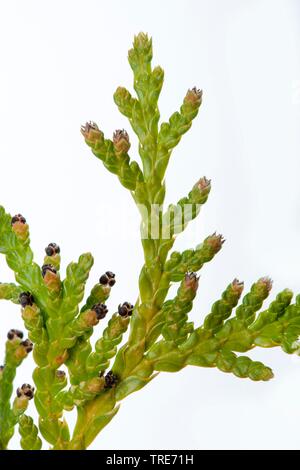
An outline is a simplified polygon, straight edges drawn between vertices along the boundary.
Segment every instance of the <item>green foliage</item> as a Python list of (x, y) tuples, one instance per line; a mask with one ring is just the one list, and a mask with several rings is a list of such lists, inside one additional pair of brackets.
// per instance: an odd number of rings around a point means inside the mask
[(18, 388), (17, 396), (11, 405), (11, 400), (13, 389), (13, 382), (18, 368), (31, 350), (33, 345), (28, 340), (22, 341), (23, 333), (18, 330), (10, 330), (8, 334), (8, 338), (6, 342), (5, 353), (5, 360), (0, 372), (0, 449), (6, 449), (9, 441), (14, 433), (14, 427), (17, 423), (20, 417), (26, 410), (30, 398), (32, 398), (32, 394), (30, 389), (28, 396), (24, 394), (22, 390)]
[(20, 444), (23, 450), (40, 450), (42, 447), (42, 442), (38, 435), (38, 429), (33, 422), (32, 418), (24, 414), (19, 420), (19, 432), (21, 436)]
[[(0, 298), (21, 304), (21, 315), (30, 338), (23, 341), (21, 332), (10, 330), (6, 347), (4, 367), (0, 368), (0, 449), (6, 449), (18, 423), (23, 450), (39, 450), (42, 444), (39, 434), (55, 449), (85, 449), (116, 414), (121, 400), (148, 384), (160, 372), (176, 372), (187, 366), (215, 367), (224, 372), (256, 381), (267, 381), (274, 376), (269, 367), (244, 355), (253, 348), (279, 346), (287, 353), (297, 352), (300, 332), (300, 296), (293, 303), (293, 293), (286, 288), (261, 312), (262, 306), (270, 291), (272, 284), (269, 278), (260, 278), (239, 303), (244, 285), (235, 279), (212, 306), (202, 325), (195, 327), (189, 318), (199, 281), (198, 273), (221, 249), (224, 241), (221, 235), (211, 234), (194, 249), (187, 249), (181, 253), (173, 250), (176, 235), (184, 231), (188, 224), (198, 216), (210, 193), (211, 183), (206, 177), (200, 178), (185, 198), (164, 208), (166, 187), (164, 178), (173, 150), (190, 128), (202, 102), (202, 92), (194, 87), (187, 91), (179, 111), (172, 114), (168, 121), (160, 124), (158, 101), (164, 78), (164, 71), (159, 67), (152, 68), (152, 40), (142, 32), (135, 37), (128, 59), (133, 72), (136, 98), (121, 86), (115, 91), (114, 100), (122, 114), (126, 116), (138, 140), (140, 164), (130, 158), (130, 135), (124, 130), (116, 130), (111, 140), (106, 138), (95, 122), (90, 122), (80, 128), (87, 144), (106, 169), (117, 176), (124, 187), (129, 190), (141, 215), (141, 237), (144, 259), (139, 278), (139, 296), (134, 306), (125, 301), (108, 320), (101, 336), (92, 345), (91, 336), (107, 314), (106, 304), (116, 277), (108, 270), (85, 298), (85, 286), (93, 265), (93, 256), (89, 253), (82, 254), (77, 261), (68, 264), (65, 280), (60, 277), (61, 250), (54, 242), (48, 245), (43, 267), (35, 263), (30, 245), (28, 224), (20, 214), (12, 217), (0, 206), (0, 250), (15, 275), (16, 283), (0, 283)], [(32, 349), (36, 366), (32, 374), (35, 386), (34, 403), (39, 415), (38, 428), (25, 413), (34, 389), (27, 384), (18, 388), (16, 398), (12, 401), (13, 383), (17, 369)], [(65, 416), (75, 406), (77, 410), (77, 423), (71, 436)], [(175, 298), (167, 296), (172, 283), (179, 283)]]

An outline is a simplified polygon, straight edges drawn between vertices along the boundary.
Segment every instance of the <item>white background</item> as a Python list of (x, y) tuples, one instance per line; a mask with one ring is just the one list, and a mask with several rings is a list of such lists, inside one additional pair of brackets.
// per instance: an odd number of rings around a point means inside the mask
[[(11, 0), (0, 5), (0, 125), (1, 133), (0, 148), (1, 168), (0, 201), (11, 214), (21, 212), (30, 223), (32, 244), (38, 262), (42, 262), (44, 248), (51, 240), (59, 243), (62, 250), (62, 275), (67, 264), (89, 249), (95, 256), (95, 263), (89, 283), (90, 288), (104, 270), (117, 272), (118, 282), (109, 301), (111, 312), (118, 303), (127, 299), (134, 302), (137, 295), (137, 280), (142, 258), (138, 237), (139, 218), (129, 194), (89, 151), (79, 132), (79, 125), (90, 119), (95, 120), (110, 138), (114, 129), (124, 127), (129, 131), (132, 142), (131, 156), (138, 159), (136, 138), (113, 103), (112, 95), (118, 84), (131, 88), (132, 78), (126, 55), (135, 33), (146, 30), (154, 40), (154, 64), (163, 65), (166, 82), (159, 102), (163, 121), (179, 107), (187, 88), (196, 85), (204, 90), (204, 102), (198, 118), (173, 155), (167, 177), (167, 202), (173, 202), (185, 195), (200, 176), (212, 177), (213, 187), (209, 201), (200, 216), (177, 242), (178, 249), (193, 247), (214, 230), (223, 233), (227, 241), (221, 253), (202, 271), (198, 298), (191, 317), (198, 324), (227, 284), (236, 276), (244, 280), (247, 288), (260, 276), (270, 274), (274, 280), (274, 293), (288, 286), (299, 293), (300, 252), (299, 125), (300, 107), (299, 2), (290, 0), (139, 0), (115, 1), (87, 0), (17, 1)], [(253, 350), (251, 356), (263, 360), (274, 369), (275, 379), (267, 383), (255, 383), (210, 369), (189, 368), (177, 374), (162, 374), (146, 388), (125, 400), (118, 414), (92, 445), (93, 449), (234, 448), (299, 448), (300, 390), (300, 358), (288, 356), (279, 350)], [(22, 326), (18, 307), (4, 302), (0, 304), (1, 318), (1, 356), (7, 329)], [(29, 359), (18, 373), (16, 385), (29, 381), (33, 364)], [(4, 282), (13, 279), (2, 258), (0, 280)], [(18, 446), (18, 435), (11, 443)]]

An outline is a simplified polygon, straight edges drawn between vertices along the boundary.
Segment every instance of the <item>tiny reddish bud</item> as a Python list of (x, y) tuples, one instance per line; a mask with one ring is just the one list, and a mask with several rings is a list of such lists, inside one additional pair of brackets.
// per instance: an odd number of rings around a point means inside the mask
[(207, 179), (205, 176), (201, 178), (200, 179), (197, 184), (198, 189), (202, 192), (207, 191), (209, 191), (211, 187), (211, 180)]
[(86, 124), (81, 126), (81, 132), (85, 139), (93, 143), (100, 142), (102, 141), (104, 137), (102, 132), (99, 129), (96, 123), (89, 121), (90, 122), (86, 122)]
[(124, 130), (116, 130), (113, 135), (113, 142), (115, 151), (117, 155), (121, 155), (127, 153), (130, 147), (129, 136), (127, 132), (123, 129)]
[(205, 240), (208, 245), (212, 248), (215, 253), (217, 253), (221, 248), (225, 240), (222, 235), (218, 235), (215, 233), (214, 233)]
[(199, 283), (199, 278), (195, 273), (191, 272), (185, 274), (184, 283), (185, 287), (195, 292), (197, 291)]
[(240, 282), (239, 280), (235, 278), (232, 283), (232, 287), (233, 291), (237, 293), (238, 295), (242, 295), (241, 294), (244, 288), (244, 282)]
[(196, 88), (196, 87), (192, 87), (194, 88), (188, 90), (186, 95), (184, 99), (184, 103), (192, 105), (194, 108), (194, 106), (198, 106), (201, 104), (202, 96), (202, 90)]
[(268, 277), (263, 277), (259, 279), (255, 285), (254, 285), (256, 289), (258, 289), (263, 298), (266, 298), (271, 290), (272, 288), (273, 281)]
[(271, 278), (269, 277), (263, 277), (259, 279), (258, 283), (259, 283), (263, 285), (267, 288), (267, 289), (269, 293), (272, 288), (273, 282)]

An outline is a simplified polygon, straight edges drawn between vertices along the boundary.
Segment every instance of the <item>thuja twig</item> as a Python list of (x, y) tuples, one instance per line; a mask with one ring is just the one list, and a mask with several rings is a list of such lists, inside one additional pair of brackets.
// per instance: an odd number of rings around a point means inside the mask
[[(60, 277), (60, 247), (55, 243), (50, 243), (45, 250), (44, 264), (40, 266), (34, 262), (30, 245), (28, 224), (21, 214), (12, 217), (0, 206), (0, 252), (5, 255), (8, 266), (15, 272), (16, 283), (0, 284), (0, 298), (20, 304), (24, 324), (29, 333), (29, 339), (24, 341), (21, 332), (14, 330), (9, 331), (4, 365), (0, 370), (0, 448), (5, 450), (18, 423), (22, 449), (37, 450), (43, 445), (38, 433), (55, 449), (86, 449), (117, 412), (120, 400), (142, 388), (161, 372), (176, 372), (189, 365), (217, 368), (238, 377), (266, 381), (273, 377), (273, 370), (243, 354), (256, 346), (265, 347), (279, 346), (289, 354), (297, 350), (300, 331), (300, 297), (293, 302), (293, 293), (285, 288), (267, 308), (260, 310), (272, 287), (271, 279), (264, 277), (255, 282), (240, 303), (244, 284), (235, 279), (227, 286), (220, 298), (212, 306), (201, 326), (194, 326), (188, 316), (198, 291), (200, 271), (221, 249), (225, 239), (216, 233), (209, 235), (196, 247), (182, 252), (172, 251), (176, 238), (198, 214), (208, 198), (212, 182), (203, 176), (194, 184), (187, 196), (165, 208), (165, 176), (172, 152), (197, 116), (202, 100), (202, 91), (194, 87), (188, 90), (179, 111), (174, 113), (167, 122), (160, 124), (158, 101), (165, 74), (160, 67), (152, 67), (152, 40), (143, 32), (136, 36), (128, 57), (133, 72), (135, 96), (121, 86), (115, 91), (114, 100), (122, 114), (128, 118), (131, 128), (138, 138), (140, 163), (131, 160), (129, 133), (125, 130), (116, 130), (109, 140), (94, 122), (88, 122), (80, 129), (91, 151), (131, 194), (141, 216), (141, 237), (144, 259), (139, 278), (139, 297), (134, 305), (127, 300), (119, 304), (93, 347), (90, 336), (109, 313), (106, 303), (117, 278), (110, 270), (103, 273), (84, 301), (85, 285), (93, 265), (93, 256), (89, 253), (82, 254), (77, 261), (68, 265), (65, 280)], [(39, 415), (38, 427), (25, 412), (29, 401), (33, 396), (34, 390), (28, 383), (17, 389), (17, 398), (10, 404), (16, 370), (32, 348), (36, 367), (33, 373), (35, 387), (34, 402)], [(64, 415), (75, 407), (77, 411), (77, 422), (72, 436)], [(172, 283), (179, 283), (175, 298), (167, 298)], [(127, 341), (122, 340), (127, 331)]]

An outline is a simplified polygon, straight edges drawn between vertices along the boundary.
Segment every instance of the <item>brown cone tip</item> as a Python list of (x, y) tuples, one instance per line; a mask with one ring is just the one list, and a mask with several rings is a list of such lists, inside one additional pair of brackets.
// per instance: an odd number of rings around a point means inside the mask
[(86, 122), (84, 126), (83, 124), (81, 127), (81, 131), (84, 136), (88, 135), (91, 130), (96, 131), (100, 130), (99, 129), (96, 123), (92, 121), (88, 121), (90, 122)]
[(53, 274), (57, 274), (57, 270), (56, 269), (53, 265), (49, 264), (46, 264), (42, 266), (42, 275), (44, 278), (47, 272), (52, 272)]
[(198, 187), (200, 191), (203, 191), (209, 189), (211, 185), (211, 180), (206, 178), (205, 176), (201, 178), (200, 179), (197, 184)]
[(27, 339), (23, 341), (19, 344), (21, 345), (25, 348), (26, 352), (26, 353), (30, 353), (33, 349), (33, 343), (28, 339)]
[(258, 283), (265, 286), (268, 292), (270, 292), (272, 288), (273, 282), (271, 278), (267, 276), (265, 277), (263, 277), (258, 280)]
[(193, 88), (188, 90), (184, 101), (193, 105), (198, 104), (201, 102), (202, 96), (203, 93), (201, 89), (197, 89), (197, 87), (193, 87)]
[(62, 370), (56, 370), (56, 377), (59, 379), (64, 379), (66, 377), (66, 373)]
[(120, 130), (116, 130), (113, 135), (113, 142), (116, 153), (127, 153), (130, 147), (129, 135), (128, 134), (124, 129)]
[(118, 381), (118, 377), (111, 371), (109, 371), (105, 376), (105, 388), (110, 388), (114, 387), (117, 383)]
[(13, 340), (17, 338), (22, 339), (23, 337), (24, 336), (22, 331), (15, 329), (11, 329), (7, 334), (8, 341), (9, 340)]
[(35, 389), (29, 384), (23, 384), (22, 386), (17, 389), (17, 397), (21, 398), (19, 397), (25, 396), (30, 400), (33, 398)]
[(26, 224), (26, 219), (20, 214), (16, 214), (16, 215), (12, 217), (11, 221), (11, 225), (12, 225), (17, 222), (24, 224)]
[(216, 232), (206, 239), (206, 242), (213, 248), (215, 252), (218, 252), (221, 248), (225, 240), (222, 234), (216, 234)]
[(124, 303), (119, 305), (118, 308), (118, 312), (120, 316), (125, 317), (131, 316), (134, 308), (134, 306), (128, 302), (124, 302)]
[(100, 276), (99, 281), (100, 284), (105, 286), (108, 285), (111, 287), (115, 284), (116, 280), (115, 279), (115, 274), (111, 271), (107, 271), (102, 275)]
[(29, 292), (22, 292), (19, 296), (19, 301), (23, 309), (24, 308), (28, 305), (31, 306), (32, 306), (34, 302), (34, 299), (31, 293)]
[(124, 129), (117, 129), (113, 134), (113, 141), (114, 143), (118, 143), (119, 141), (124, 139), (125, 140), (128, 142), (129, 142), (129, 136), (126, 130)]
[(185, 274), (185, 276), (184, 280), (186, 288), (191, 289), (195, 291), (198, 289), (199, 281), (199, 276), (195, 275), (197, 274), (193, 272), (189, 272)]
[(49, 243), (45, 250), (47, 256), (53, 256), (60, 253), (60, 247), (55, 243)]
[(91, 121), (90, 121), (83, 125), (81, 127), (81, 132), (85, 139), (94, 143), (98, 141), (103, 139), (103, 134), (99, 129), (96, 123)]
[(234, 291), (240, 294), (241, 294), (244, 288), (244, 284), (243, 280), (241, 283), (236, 277), (232, 282), (232, 287)]
[(97, 320), (100, 320), (104, 318), (108, 312), (108, 310), (107, 306), (103, 303), (100, 303), (96, 304), (90, 309), (96, 313)]

